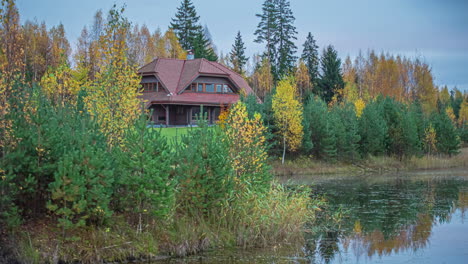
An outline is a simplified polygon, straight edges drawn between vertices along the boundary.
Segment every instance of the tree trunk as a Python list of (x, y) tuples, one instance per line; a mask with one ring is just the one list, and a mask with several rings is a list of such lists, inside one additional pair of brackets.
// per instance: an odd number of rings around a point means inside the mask
[(284, 164), (285, 156), (286, 147), (285, 140), (285, 136), (283, 136), (283, 151), (282, 160), (282, 164)]

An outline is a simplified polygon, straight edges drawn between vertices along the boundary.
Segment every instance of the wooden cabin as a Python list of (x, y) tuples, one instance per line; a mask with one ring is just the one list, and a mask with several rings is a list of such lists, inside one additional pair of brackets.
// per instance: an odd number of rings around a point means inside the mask
[(208, 123), (212, 124), (216, 122), (220, 113), (221, 106), (229, 106), (239, 100), (241, 91), (244, 91), (247, 95), (254, 92), (243, 77), (230, 69), (216, 62), (209, 61), (205, 59), (190, 59), (194, 55), (189, 55), (187, 60), (162, 58), (156, 59), (139, 69), (138, 73), (142, 76), (141, 83), (143, 90), (141, 98), (145, 103), (145, 107), (152, 110), (152, 120), (154, 124), (167, 126), (188, 125), (196, 124), (197, 118), (202, 108), (207, 115), (207, 119)]

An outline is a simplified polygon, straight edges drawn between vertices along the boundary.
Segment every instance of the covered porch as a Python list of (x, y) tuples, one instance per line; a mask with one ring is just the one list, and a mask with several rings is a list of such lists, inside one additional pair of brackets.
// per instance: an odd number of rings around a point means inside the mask
[(183, 126), (196, 125), (198, 116), (200, 116), (202, 110), (206, 119), (209, 124), (214, 124), (218, 121), (221, 108), (220, 106), (191, 105), (163, 104), (152, 104), (148, 109), (152, 112), (151, 119), (154, 125), (173, 126)]

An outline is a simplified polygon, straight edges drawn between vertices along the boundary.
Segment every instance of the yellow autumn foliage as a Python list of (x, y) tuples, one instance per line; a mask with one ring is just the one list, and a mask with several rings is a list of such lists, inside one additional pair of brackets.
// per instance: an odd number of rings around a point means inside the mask
[(84, 101), (89, 112), (97, 121), (100, 125), (102, 132), (106, 135), (111, 146), (119, 144), (122, 142), (125, 131), (131, 126), (139, 116), (141, 112), (141, 103), (138, 97), (141, 89), (139, 76), (132, 66), (129, 64), (126, 52), (128, 48), (125, 37), (128, 30), (127, 21), (117, 11), (113, 10), (114, 17), (106, 26), (105, 34), (101, 40), (104, 47), (104, 57), (103, 64), (98, 71), (94, 82), (87, 91), (87, 95)]
[(279, 130), (279, 133), (283, 140), (284, 153), (286, 148), (291, 151), (296, 151), (300, 147), (303, 136), (303, 127), (302, 123), (303, 117), (303, 108), (301, 103), (297, 97), (297, 89), (292, 78), (288, 78), (282, 80), (279, 82), (272, 100), (272, 108), (274, 121)]
[(267, 153), (265, 147), (266, 140), (265, 135), (266, 128), (263, 125), (260, 114), (256, 113), (253, 118), (249, 118), (245, 103), (239, 102), (231, 107), (226, 123), (225, 132), (230, 143), (230, 153), (232, 160), (234, 169), (239, 180), (242, 175), (253, 175), (264, 171), (267, 161)]
[(55, 102), (60, 102), (62, 105), (66, 102), (74, 104), (76, 101), (76, 97), (80, 89), (80, 83), (73, 78), (72, 71), (67, 64), (63, 62), (56, 69), (49, 68), (41, 79), (40, 84), (44, 92), (51, 100)]
[(465, 99), (461, 105), (459, 112), (458, 124), (461, 126), (466, 123), (468, 123), (468, 101), (466, 100)]
[(454, 113), (453, 108), (450, 106), (448, 106), (445, 111), (446, 111), (447, 116), (449, 117), (453, 124), (456, 124), (456, 117)]
[(361, 117), (361, 116), (366, 105), (364, 101), (360, 98), (358, 98), (354, 103), (356, 115), (358, 118)]

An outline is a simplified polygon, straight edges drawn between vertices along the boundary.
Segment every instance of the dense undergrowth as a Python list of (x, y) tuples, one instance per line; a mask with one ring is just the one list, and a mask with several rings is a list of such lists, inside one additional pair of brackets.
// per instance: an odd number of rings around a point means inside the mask
[(12, 143), (4, 147), (1, 161), (2, 177), (0, 182), (1, 200), (2, 244), (7, 245), (1, 253), (10, 259), (28, 263), (65, 261), (69, 262), (78, 261), (92, 263), (100, 261), (117, 261), (131, 259), (150, 259), (160, 255), (183, 256), (214, 247), (259, 247), (300, 241), (305, 223), (313, 221), (315, 211), (324, 201), (311, 200), (306, 190), (286, 190), (279, 184), (272, 181), (265, 144), (264, 128), (259, 115), (249, 119), (244, 104), (240, 103), (233, 106), (223, 127), (209, 127), (200, 120), (198, 128), (190, 130), (177, 141), (170, 143), (157, 129), (147, 128), (148, 116), (144, 115), (126, 130), (119, 144), (111, 144), (83, 103), (84, 94), (80, 94), (75, 103), (53, 101), (44, 96), (41, 87), (30, 88), (11, 97), (12, 110), (5, 116), (9, 122), (8, 132)]

